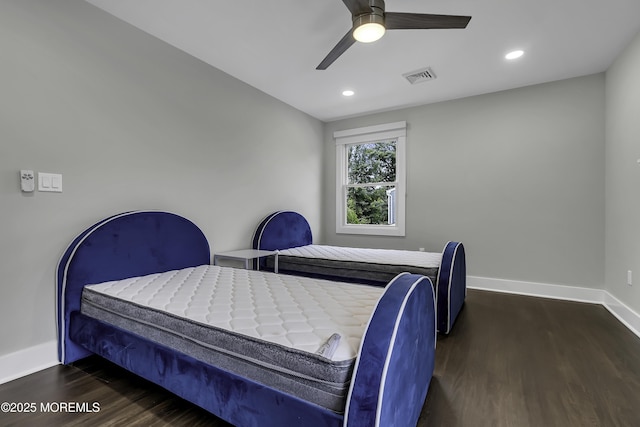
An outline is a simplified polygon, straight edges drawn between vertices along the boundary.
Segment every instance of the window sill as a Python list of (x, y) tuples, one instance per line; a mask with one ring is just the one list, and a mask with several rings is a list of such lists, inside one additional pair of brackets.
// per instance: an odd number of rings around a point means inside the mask
[(349, 234), (368, 235), (391, 236), (405, 236), (405, 232), (404, 228), (397, 225), (393, 226), (383, 226), (385, 225), (378, 226), (356, 225), (338, 225), (336, 228), (336, 234)]

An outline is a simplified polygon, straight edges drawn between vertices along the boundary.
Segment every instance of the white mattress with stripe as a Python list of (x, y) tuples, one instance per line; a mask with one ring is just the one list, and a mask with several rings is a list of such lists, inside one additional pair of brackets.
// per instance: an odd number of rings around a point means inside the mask
[(338, 361), (351, 359), (356, 356), (365, 328), (377, 302), (383, 292), (383, 288), (333, 282), (324, 280), (260, 272), (224, 267), (206, 265), (197, 267), (86, 286), (92, 292), (127, 301), (136, 305), (146, 307), (197, 323), (218, 328), (308, 353), (316, 353), (334, 333), (340, 335), (339, 344), (329, 360)]
[(323, 259), (341, 261), (348, 261), (377, 264), (394, 265), (401, 265), (428, 268), (439, 268), (442, 257), (442, 253), (387, 249), (357, 248), (312, 244), (278, 251), (279, 255), (318, 259)]

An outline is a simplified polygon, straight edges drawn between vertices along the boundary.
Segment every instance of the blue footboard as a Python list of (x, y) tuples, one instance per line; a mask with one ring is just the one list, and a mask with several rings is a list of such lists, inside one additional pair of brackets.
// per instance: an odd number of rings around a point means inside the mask
[(364, 337), (352, 379), (352, 383), (345, 412), (345, 420), (349, 426), (366, 427), (378, 426), (415, 427), (424, 403), (434, 368), (435, 349), (437, 336), (434, 312), (435, 300), (432, 285), (429, 279), (423, 276), (404, 273), (396, 277), (387, 287), (371, 319)]
[(465, 252), (463, 244), (459, 242), (448, 242), (444, 249), (436, 287), (437, 291), (438, 331), (444, 334), (449, 334), (464, 303), (466, 296), (466, 263)]

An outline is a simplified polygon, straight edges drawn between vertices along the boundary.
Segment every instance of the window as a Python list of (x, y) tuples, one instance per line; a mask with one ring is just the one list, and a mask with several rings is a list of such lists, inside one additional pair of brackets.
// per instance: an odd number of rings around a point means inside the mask
[(404, 216), (405, 208), (405, 164), (406, 122), (393, 123), (335, 132), (334, 137), (336, 142), (336, 233), (405, 236)]

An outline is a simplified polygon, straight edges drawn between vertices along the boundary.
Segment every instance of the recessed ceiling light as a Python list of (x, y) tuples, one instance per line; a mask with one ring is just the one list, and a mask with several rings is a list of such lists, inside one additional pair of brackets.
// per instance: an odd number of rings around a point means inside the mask
[(348, 97), (352, 96), (356, 93), (352, 90), (344, 90), (342, 93), (343, 96)]
[(505, 56), (506, 59), (511, 60), (516, 59), (520, 57), (524, 54), (524, 51), (520, 50), (516, 50), (511, 52), (510, 52), (507, 54)]

